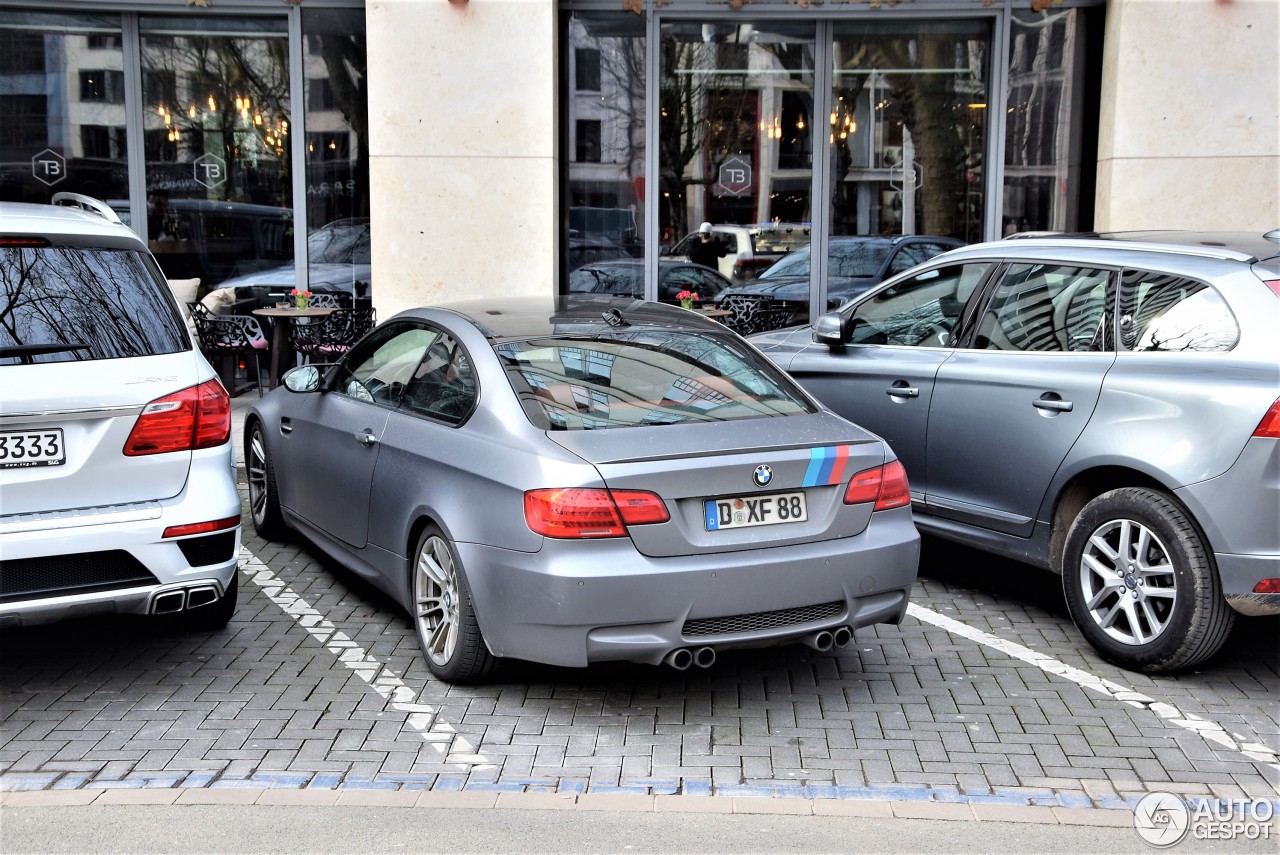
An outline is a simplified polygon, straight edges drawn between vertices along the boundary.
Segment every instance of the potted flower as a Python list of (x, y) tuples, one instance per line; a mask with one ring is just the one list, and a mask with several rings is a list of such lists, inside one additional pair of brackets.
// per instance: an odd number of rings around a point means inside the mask
[(301, 310), (307, 308), (312, 294), (310, 291), (293, 288), (290, 293), (291, 296), (297, 309)]
[(700, 299), (699, 294), (688, 290), (684, 290), (675, 295), (684, 309), (692, 309), (695, 302)]

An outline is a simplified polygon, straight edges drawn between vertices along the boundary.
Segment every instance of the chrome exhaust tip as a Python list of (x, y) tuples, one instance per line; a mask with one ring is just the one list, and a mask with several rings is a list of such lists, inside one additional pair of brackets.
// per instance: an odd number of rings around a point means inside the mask
[(206, 605), (216, 602), (219, 597), (219, 593), (215, 587), (211, 585), (206, 585), (192, 588), (188, 590), (186, 607), (188, 609)]
[(186, 602), (186, 592), (180, 589), (165, 592), (158, 595), (153, 600), (150, 611), (153, 614), (167, 614), (180, 612), (184, 609)]
[(672, 651), (664, 657), (663, 663), (678, 671), (685, 671), (689, 669), (694, 661), (693, 654), (687, 649), (681, 648)]
[(823, 630), (809, 636), (805, 639), (805, 643), (814, 650), (821, 652), (825, 652), (831, 650), (833, 645), (833, 636), (831, 632), (827, 630)]
[(848, 627), (843, 626), (838, 628), (832, 633), (833, 643), (836, 648), (844, 648), (853, 640), (853, 631)]
[(709, 646), (705, 646), (698, 649), (693, 655), (694, 663), (701, 668), (708, 668), (712, 666), (716, 660), (716, 653), (714, 649)]

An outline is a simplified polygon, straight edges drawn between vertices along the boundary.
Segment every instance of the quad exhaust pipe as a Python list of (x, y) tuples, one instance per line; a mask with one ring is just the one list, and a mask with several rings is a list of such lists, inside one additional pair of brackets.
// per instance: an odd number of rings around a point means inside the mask
[(663, 658), (663, 663), (678, 671), (685, 671), (694, 665), (704, 669), (712, 666), (716, 659), (716, 652), (710, 645), (694, 649), (686, 648), (679, 648), (672, 651)]
[(217, 602), (220, 595), (219, 589), (214, 584), (202, 583), (187, 587), (166, 590), (155, 595), (148, 610), (149, 614), (171, 614)]
[(822, 630), (814, 633), (804, 639), (804, 643), (813, 649), (823, 653), (835, 648), (844, 648), (853, 641), (853, 630), (846, 626), (842, 626), (832, 630)]

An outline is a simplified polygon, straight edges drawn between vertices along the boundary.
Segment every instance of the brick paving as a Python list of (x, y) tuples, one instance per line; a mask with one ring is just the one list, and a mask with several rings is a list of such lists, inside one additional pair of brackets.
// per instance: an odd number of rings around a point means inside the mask
[[(167, 634), (138, 619), (92, 619), (0, 633), (0, 787), (8, 803), (25, 791), (195, 790), (230, 803), (303, 799), (302, 792), (544, 795), (545, 807), (630, 795), (760, 811), (767, 805), (751, 797), (804, 798), (819, 804), (892, 802), (894, 815), (1052, 822), (1088, 808), (1125, 808), (1149, 791), (1169, 791), (1194, 799), (1276, 799), (1280, 778), (1280, 620), (1245, 621), (1217, 661), (1175, 677), (1138, 675), (1101, 663), (1072, 627), (1054, 577), (947, 547), (930, 549), (912, 602), (1132, 690), (1137, 701), (1100, 693), (911, 616), (900, 626), (861, 630), (846, 649), (821, 654), (800, 646), (723, 654), (712, 669), (683, 672), (623, 664), (569, 670), (508, 661), (486, 687), (449, 687), (430, 678), (406, 619), (390, 602), (300, 542), (264, 543), (246, 526), (239, 609), (226, 631), (201, 635)], [(1211, 737), (1218, 724), (1230, 748)]]

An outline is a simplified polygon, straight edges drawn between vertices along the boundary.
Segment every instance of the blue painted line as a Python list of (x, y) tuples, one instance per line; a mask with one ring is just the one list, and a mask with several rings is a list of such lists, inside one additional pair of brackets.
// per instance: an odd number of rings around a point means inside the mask
[(559, 786), (558, 792), (565, 794), (572, 794), (576, 795), (585, 792), (587, 787), (587, 782), (583, 780), (561, 780)]
[(515, 784), (499, 782), (472, 782), (463, 787), (464, 791), (473, 792), (477, 791), (482, 792), (524, 792), (524, 786), (520, 784)]
[(312, 777), (309, 773), (257, 773), (252, 776), (251, 780), (269, 788), (285, 788), (296, 789), (304, 787)]
[(467, 781), (467, 776), (463, 775), (440, 775), (432, 787), (432, 791), (462, 791)]
[(85, 785), (84, 789), (90, 790), (127, 789), (142, 789), (144, 782), (140, 780), (103, 780), (101, 781), (91, 781)]
[(710, 780), (706, 779), (684, 779), (681, 783), (681, 791), (684, 795), (705, 796), (710, 796), (712, 793), (712, 786)]
[(615, 794), (638, 795), (649, 795), (648, 788), (643, 786), (609, 785), (591, 785), (587, 791), (592, 794)]
[(342, 780), (342, 776), (337, 773), (316, 773), (306, 785), (305, 789), (334, 789), (340, 787)]
[(193, 772), (184, 779), (181, 786), (185, 788), (203, 788), (208, 786), (214, 777), (212, 773), (197, 772)]
[[(86, 775), (65, 775), (54, 783), (51, 789), (56, 790), (61, 790), (78, 789), (91, 779)], [(5, 789), (1, 785), (0, 790)]]

